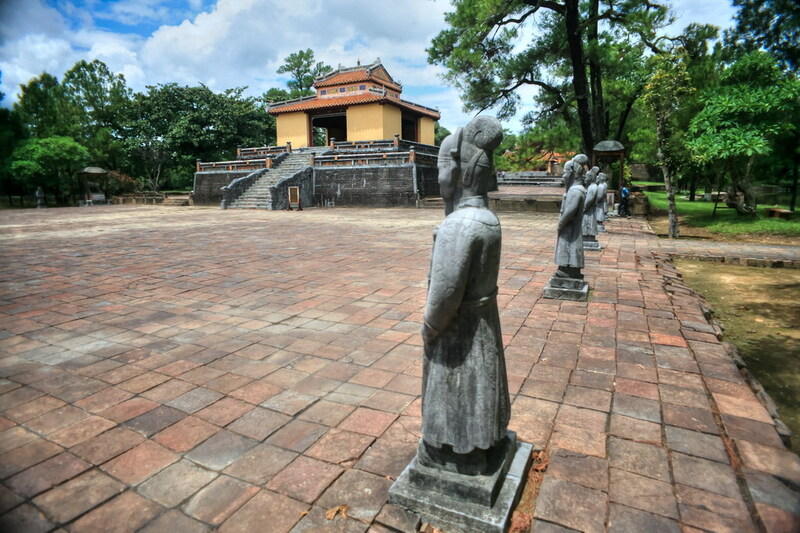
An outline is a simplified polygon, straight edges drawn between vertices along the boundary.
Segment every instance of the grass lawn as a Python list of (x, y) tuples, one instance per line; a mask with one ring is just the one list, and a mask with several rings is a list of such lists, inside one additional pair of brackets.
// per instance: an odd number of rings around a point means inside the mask
[[(691, 202), (676, 195), (677, 211), (680, 219), (681, 231), (685, 228), (697, 228), (718, 236), (724, 236), (733, 237), (746, 235), (755, 237), (760, 236), (781, 236), (787, 238), (793, 238), (800, 237), (800, 214), (795, 215), (794, 220), (788, 220), (776, 218), (765, 218), (764, 213), (766, 208), (775, 206), (770, 205), (758, 207), (758, 215), (750, 217), (737, 215), (736, 211), (732, 209), (726, 209), (724, 204), (719, 204), (716, 214), (712, 215), (714, 206), (713, 202), (698, 200)], [(645, 192), (649, 200), (655, 218), (665, 215), (667, 211), (667, 205), (666, 192)], [(778, 206), (784, 208), (789, 206)]]

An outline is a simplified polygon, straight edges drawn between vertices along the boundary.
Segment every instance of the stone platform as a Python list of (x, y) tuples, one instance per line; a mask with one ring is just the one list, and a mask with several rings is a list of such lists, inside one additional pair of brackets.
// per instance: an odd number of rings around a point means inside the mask
[[(413, 531), (420, 519), (387, 502), (388, 489), (415, 455), (420, 429), (421, 323), (432, 230), (443, 216), (432, 209), (308, 209), (301, 212), (223, 211), (213, 208), (105, 207), (0, 211), (0, 531), (109, 531), (182, 532), (289, 531)], [(657, 240), (642, 219), (612, 219), (583, 271), (593, 290), (589, 302), (550, 300), (541, 295), (553, 272), (556, 214), (502, 213), (503, 247), (498, 295), (512, 401), (511, 428), (519, 439), (550, 455), (534, 507), (533, 531), (791, 531), (798, 526), (800, 458), (784, 448), (771, 416), (747, 385), (703, 314), (700, 299), (682, 285), (668, 258), (670, 254), (775, 266), (800, 266), (800, 247)], [(345, 513), (326, 520), (325, 511), (346, 505)]]

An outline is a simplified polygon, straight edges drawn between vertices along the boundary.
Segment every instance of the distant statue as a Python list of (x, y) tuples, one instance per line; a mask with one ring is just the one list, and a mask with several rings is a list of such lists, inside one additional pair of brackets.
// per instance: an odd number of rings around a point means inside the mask
[(39, 186), (35, 192), (35, 196), (37, 200), (37, 208), (47, 208), (46, 201), (46, 196), (41, 186)]
[[(595, 167), (584, 175), (584, 183), (586, 187), (586, 197), (584, 205), (583, 224), (582, 230), (583, 236), (583, 244), (585, 249), (599, 249), (599, 244), (596, 239), (597, 231), (596, 205), (598, 200), (597, 195), (598, 191), (597, 178), (599, 171), (596, 167)], [(597, 169), (598, 173), (593, 170)]]
[(444, 140), (439, 151), (439, 182), (447, 216), (435, 232), (427, 301), (422, 332), (425, 349), (423, 376), (422, 435), (418, 457), (421, 464), (468, 474), (484, 473), (491, 463), (486, 457), (506, 436), (510, 408), (501, 330), (496, 298), (501, 246), (501, 229), (497, 217), (488, 208), (487, 194), (494, 181), (492, 153), (502, 138), (502, 129), (497, 119), (480, 116)]
[(582, 181), (589, 158), (583, 154), (578, 154), (570, 161), (565, 164), (563, 177), (566, 191), (563, 195), (558, 224), (558, 233), (555, 256), (555, 261), (558, 266), (555, 276), (561, 278), (580, 279), (584, 278), (581, 271), (584, 265), (584, 259), (582, 233), (582, 227), (586, 190)]
[(597, 231), (601, 233), (606, 232), (604, 225), (607, 209), (607, 200), (606, 196), (607, 190), (607, 176), (603, 173), (598, 173), (598, 184), (596, 209)]

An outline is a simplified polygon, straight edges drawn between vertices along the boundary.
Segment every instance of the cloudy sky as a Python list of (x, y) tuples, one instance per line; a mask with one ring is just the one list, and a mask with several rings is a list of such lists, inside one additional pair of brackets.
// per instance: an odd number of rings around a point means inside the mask
[[(217, 91), (237, 86), (249, 86), (248, 94), (258, 95), (273, 87), (284, 87), (288, 77), (275, 74), (286, 56), (301, 49), (314, 49), (317, 59), (333, 66), (373, 62), (378, 56), (394, 78), (404, 83), (404, 98), (441, 110), (443, 125), (451, 130), (469, 120), (457, 93), (440, 80), (442, 69), (427, 64), (425, 48), (444, 26), (444, 15), (451, 7), (447, 0), (0, 0), (0, 91), (6, 94), (5, 107), (14, 103), (21, 84), (46, 71), (59, 78), (79, 59), (101, 59), (114, 72), (123, 73), (131, 89), (143, 90), (146, 85), (170, 82), (191, 85), (202, 83)], [(672, 0), (678, 19), (672, 34), (691, 22), (711, 23), (724, 28), (730, 26), (734, 11), (729, 0)], [(508, 126), (516, 132), (520, 125), (514, 120)]]

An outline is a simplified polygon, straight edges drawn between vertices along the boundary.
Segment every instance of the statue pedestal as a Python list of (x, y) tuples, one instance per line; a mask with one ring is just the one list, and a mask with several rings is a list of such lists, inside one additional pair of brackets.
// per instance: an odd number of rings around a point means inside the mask
[(603, 233), (607, 231), (605, 227), (604, 226), (604, 222), (598, 222), (598, 233)]
[(521, 494), (532, 451), (530, 443), (517, 442), (515, 433), (507, 431), (508, 443), (495, 471), (487, 475), (467, 475), (422, 465), (416, 455), (389, 490), (389, 502), (405, 508), (419, 515), (434, 526), (447, 531), (459, 531), (467, 533), (504, 532), (514, 507)]
[(601, 246), (594, 235), (583, 235), (583, 250), (600, 250)]
[(543, 293), (544, 298), (575, 301), (587, 301), (589, 288), (588, 283), (580, 279), (564, 278), (553, 276), (545, 287)]

